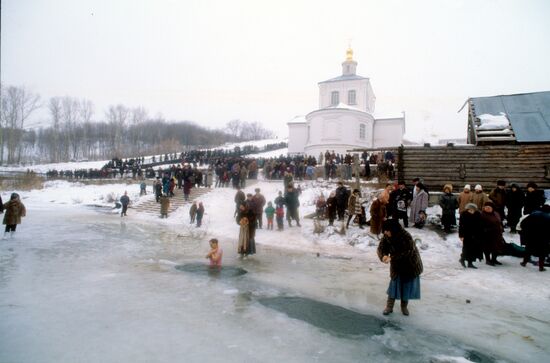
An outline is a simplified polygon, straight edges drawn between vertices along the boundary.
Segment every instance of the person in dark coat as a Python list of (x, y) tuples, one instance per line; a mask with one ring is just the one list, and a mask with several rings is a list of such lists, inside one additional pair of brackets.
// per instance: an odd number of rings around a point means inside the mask
[(378, 236), (382, 231), (383, 222), (386, 220), (386, 207), (388, 203), (388, 194), (382, 193), (372, 202), (370, 209), (370, 213), (371, 217), (370, 222), (370, 232), (375, 235)]
[(190, 224), (191, 224), (195, 223), (197, 212), (198, 206), (196, 201), (194, 201), (191, 206), (189, 212), (190, 220)]
[(517, 184), (511, 183), (511, 188), (507, 195), (506, 202), (506, 206), (508, 211), (507, 220), (508, 225), (510, 228), (510, 233), (516, 233), (516, 227), (522, 214), (522, 210), (524, 203), (525, 196)]
[(446, 184), (443, 189), (444, 194), (440, 196), (439, 204), (442, 209), (442, 216), (441, 221), (444, 228), (445, 232), (450, 233), (451, 231), (451, 226), (456, 226), (456, 211), (459, 207), (458, 200), (456, 196), (452, 194), (452, 189), (453, 189), (451, 184)]
[(202, 220), (204, 213), (205, 210), (202, 202), (199, 202), (198, 207), (196, 213), (196, 225), (197, 227), (201, 227), (202, 223)]
[(236, 216), (239, 212), (239, 208), (242, 203), (246, 200), (246, 196), (244, 192), (241, 190), (240, 186), (241, 185), (237, 186), (237, 191), (234, 198), (235, 205), (235, 209), (234, 216)]
[(539, 210), (545, 202), (546, 199), (542, 190), (539, 190), (537, 184), (533, 182), (527, 183), (527, 191), (525, 195), (523, 215), (529, 214), (536, 210)]
[(399, 220), (402, 219), (405, 228), (409, 227), (408, 226), (408, 219), (407, 210), (408, 206), (412, 199), (412, 196), (410, 191), (406, 186), (404, 181), (398, 181), (398, 188), (394, 190), (390, 193), (390, 200), (389, 204), (392, 206), (391, 209), (393, 212), (393, 219)]
[(329, 197), (326, 202), (326, 209), (327, 217), (329, 221), (329, 226), (333, 226), (333, 223), (336, 218), (337, 214), (337, 204), (334, 190), (329, 196)]
[(506, 187), (506, 182), (503, 180), (497, 180), (497, 186), (489, 194), (489, 198), (494, 204), (495, 208), (495, 212), (499, 214), (501, 221), (504, 221), (505, 217), (505, 209), (507, 196)]
[(464, 210), (460, 215), (459, 226), (459, 232), (458, 230), (459, 237), (463, 244), (461, 256), (459, 261), (463, 267), (466, 267), (465, 260), (468, 264), (467, 267), (476, 269), (477, 267), (472, 263), (477, 259), (481, 260), (483, 256), (480, 244), (481, 218), (480, 213), (477, 208), (477, 205), (473, 203), (467, 203)]
[(256, 221), (256, 217), (253, 209), (244, 201), (239, 207), (239, 212), (236, 220), (240, 227), (238, 246), (238, 252), (241, 257), (245, 257), (256, 253), (255, 241)]
[(384, 235), (381, 240), (377, 250), (377, 254), (380, 260), (385, 263), (390, 263), (390, 274), (391, 280), (387, 291), (388, 297), (386, 307), (382, 314), (387, 315), (393, 312), (393, 307), (396, 299), (401, 299), (401, 308), (403, 315), (409, 315), (408, 306), (408, 301), (414, 299), (420, 299), (420, 276), (423, 271), (423, 264), (418, 250), (410, 234), (400, 225), (398, 221), (391, 219), (384, 222), (382, 228)]
[(276, 209), (277, 208), (286, 206), (285, 205), (285, 199), (281, 191), (279, 191), (277, 196), (274, 201)]
[(155, 197), (157, 203), (161, 202), (160, 201), (160, 198), (162, 194), (162, 184), (159, 177), (157, 177), (154, 185)]
[(122, 206), (121, 217), (126, 216), (127, 216), (127, 209), (130, 202), (130, 200), (127, 194), (127, 191), (125, 191), (123, 196), (120, 198), (120, 202)]
[(193, 176), (191, 176), (189, 177), (184, 179), (183, 191), (184, 193), (184, 199), (185, 201), (189, 200), (189, 196), (193, 187), (193, 183), (194, 179)]
[(336, 196), (336, 204), (337, 210), (338, 220), (343, 220), (349, 196), (349, 193), (348, 189), (344, 186), (342, 182), (338, 182), (338, 186), (336, 189), (335, 198)]
[(521, 223), (521, 237), (526, 247), (524, 258), (520, 265), (525, 266), (530, 260), (531, 256), (536, 256), (538, 259), (539, 271), (545, 271), (544, 262), (549, 252), (550, 240), (550, 205), (544, 205), (540, 210), (530, 213)]
[(483, 252), (485, 256), (486, 264), (493, 266), (502, 264), (497, 260), (497, 256), (502, 253), (504, 248), (503, 237), (503, 229), (500, 217), (494, 210), (494, 204), (491, 200), (484, 203), (484, 205), (481, 214), (481, 235)]
[(285, 204), (287, 208), (287, 221), (290, 228), (292, 226), (291, 222), (294, 218), (298, 227), (301, 227), (299, 219), (299, 215), (298, 210), (300, 204), (298, 197), (298, 191), (294, 189), (292, 182), (288, 187), (285, 193)]
[(2, 206), (5, 212), (3, 220), (3, 224), (7, 227), (5, 227), (4, 239), (8, 239), (7, 238), (9, 232), (11, 238), (13, 238), (15, 234), (17, 225), (21, 223), (21, 219), (26, 216), (26, 209), (23, 203), (21, 202), (19, 194), (15, 193), (11, 193), (10, 199), (7, 203)]
[(257, 227), (262, 230), (263, 224), (263, 212), (266, 201), (265, 197), (260, 193), (260, 188), (256, 188), (255, 193), (253, 197), (256, 210), (255, 211), (256, 216), (257, 220)]
[(4, 210), (4, 208), (1, 196), (0, 197), (0, 214), (2, 214)]

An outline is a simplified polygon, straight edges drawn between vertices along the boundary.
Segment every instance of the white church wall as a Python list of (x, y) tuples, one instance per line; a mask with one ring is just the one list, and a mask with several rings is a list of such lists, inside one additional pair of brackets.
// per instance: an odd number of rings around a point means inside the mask
[(288, 123), (289, 130), (288, 145), (288, 154), (290, 155), (303, 154), (307, 141), (307, 123)]
[[(316, 156), (320, 151), (324, 152), (328, 149), (336, 152), (343, 153), (350, 149), (362, 147), (371, 147), (373, 142), (374, 126), (374, 118), (370, 114), (358, 111), (343, 109), (326, 109), (315, 111), (307, 115), (306, 118), (310, 127), (310, 137), (305, 148), (306, 154)], [(360, 130), (361, 124), (365, 125), (365, 137), (361, 139)]]
[(373, 147), (395, 147), (401, 145), (403, 141), (404, 125), (405, 120), (402, 118), (396, 118), (390, 119), (375, 120), (374, 129), (374, 134)]
[(364, 79), (360, 80), (355, 80), (319, 83), (319, 108), (322, 109), (332, 106), (331, 102), (332, 100), (332, 92), (335, 91), (339, 92), (339, 102), (349, 105), (348, 101), (348, 92), (351, 90), (355, 90), (356, 94), (356, 104), (351, 104), (350, 106), (366, 112), (373, 112), (374, 108), (373, 95), (371, 86), (368, 79)]

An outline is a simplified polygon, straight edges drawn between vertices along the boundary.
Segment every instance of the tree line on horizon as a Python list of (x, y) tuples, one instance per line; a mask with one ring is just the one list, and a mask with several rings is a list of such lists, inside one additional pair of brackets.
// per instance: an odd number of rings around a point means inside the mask
[[(94, 104), (89, 100), (70, 97), (52, 97), (43, 104), (39, 95), (22, 87), (10, 86), (2, 87), (0, 107), (0, 165), (36, 162), (64, 162), (72, 160), (94, 160), (135, 157), (153, 154), (161, 154), (185, 151), (198, 148), (215, 147), (228, 142), (238, 142), (273, 138), (273, 132), (263, 127), (262, 123), (237, 120), (228, 121), (224, 129), (211, 129), (190, 121), (167, 121), (162, 116), (150, 117), (146, 109), (142, 107), (131, 108), (121, 104), (109, 106), (100, 120), (94, 119)], [(26, 127), (25, 123), (36, 110), (46, 107), (49, 114), (49, 126), (34, 128)]]

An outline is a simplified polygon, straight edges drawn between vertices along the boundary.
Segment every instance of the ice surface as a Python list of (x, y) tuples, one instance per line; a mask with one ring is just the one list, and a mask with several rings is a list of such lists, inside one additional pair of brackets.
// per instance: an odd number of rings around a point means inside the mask
[[(188, 207), (184, 207), (163, 220), (130, 209), (126, 219), (86, 204), (103, 203), (109, 193), (139, 192), (138, 185), (113, 184), (102, 186), (52, 183), (44, 191), (20, 192), (28, 212), (14, 239), (0, 242), (0, 362), (162, 362), (166, 361), (251, 362), (334, 362), (367, 361), (385, 362), (414, 361), (545, 361), (549, 353), (550, 325), (548, 273), (539, 273), (534, 266), (521, 267), (517, 258), (503, 256), (501, 268), (479, 264), (479, 270), (464, 269), (459, 265), (460, 243), (456, 233), (444, 237), (430, 229), (408, 230), (428, 248), (421, 250), (425, 271), (422, 278), (422, 300), (410, 302), (411, 317), (403, 317), (397, 309), (387, 320), (393, 325), (377, 335), (339, 336), (328, 331), (334, 324), (320, 314), (318, 322), (292, 312), (289, 306), (281, 303), (279, 311), (261, 304), (262, 299), (301, 298), (316, 306), (326, 305), (387, 321), (382, 315), (389, 278), (388, 266), (380, 263), (375, 253), (377, 240), (354, 226), (343, 236), (330, 229), (319, 235), (314, 234), (310, 220), (303, 220), (303, 228), (286, 228), (283, 232), (258, 230), (256, 235), (258, 253), (247, 260), (239, 260), (236, 252), (238, 227), (232, 216), (234, 190), (216, 188), (201, 198), (206, 208), (203, 228), (188, 225)], [(237, 277), (213, 276), (207, 273), (208, 238), (218, 238), (224, 251), (224, 269), (242, 269), (249, 272)], [(327, 194), (335, 185), (324, 182), (298, 182), (303, 189), (300, 212), (302, 216), (313, 212), (315, 198), (321, 193)], [(249, 193), (259, 186), (268, 200), (273, 200), (283, 182), (259, 182), (244, 189)], [(505, 234), (506, 241), (519, 243), (518, 236)], [(193, 271), (178, 270), (175, 266), (195, 266)], [(440, 213), (438, 206), (429, 210), (430, 215)]]

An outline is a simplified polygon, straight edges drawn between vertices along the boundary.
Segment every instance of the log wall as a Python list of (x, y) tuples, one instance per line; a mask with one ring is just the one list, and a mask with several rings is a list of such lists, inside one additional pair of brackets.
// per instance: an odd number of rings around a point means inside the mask
[(429, 147), (411, 146), (404, 146), (401, 153), (396, 148), (397, 164), (402, 163), (402, 170), (398, 167), (398, 178), (403, 179), (408, 184), (416, 177), (421, 177), (429, 188), (434, 191), (441, 190), (444, 184), (451, 183), (455, 190), (461, 190), (465, 184), (471, 184), (472, 188), (477, 184), (481, 184), (485, 190), (494, 188), (498, 179), (506, 180), (508, 184), (516, 181), (523, 189), (528, 182), (534, 182), (538, 184), (539, 188), (550, 189), (550, 144), (532, 145), (450, 146), (433, 146)]

